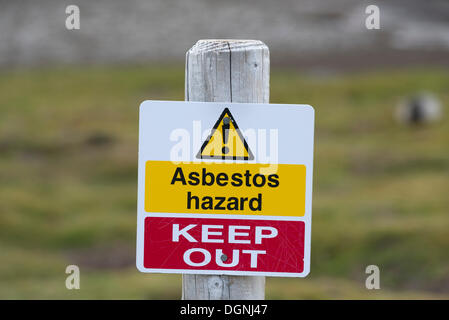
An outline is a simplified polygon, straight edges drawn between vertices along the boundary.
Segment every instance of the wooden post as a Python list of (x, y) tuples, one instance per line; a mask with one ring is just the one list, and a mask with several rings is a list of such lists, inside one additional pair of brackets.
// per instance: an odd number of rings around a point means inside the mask
[[(185, 89), (185, 101), (264, 103), (269, 103), (269, 49), (263, 42), (255, 40), (199, 40), (186, 54)], [(243, 300), (254, 299), (263, 300), (265, 296), (265, 277), (257, 276), (194, 275), (184, 274), (183, 281), (182, 298), (198, 300)]]

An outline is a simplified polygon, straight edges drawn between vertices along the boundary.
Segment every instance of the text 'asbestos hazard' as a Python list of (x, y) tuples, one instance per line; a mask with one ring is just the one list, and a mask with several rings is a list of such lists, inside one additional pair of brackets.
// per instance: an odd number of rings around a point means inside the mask
[(193, 164), (175, 164), (169, 161), (147, 161), (145, 183), (146, 187), (145, 200), (145, 211), (150, 212), (239, 214), (282, 216), (303, 216), (305, 212), (305, 186), (306, 171), (304, 165), (294, 165), (280, 164), (275, 174), (260, 174), (263, 165), (254, 163), (222, 164), (201, 163)]

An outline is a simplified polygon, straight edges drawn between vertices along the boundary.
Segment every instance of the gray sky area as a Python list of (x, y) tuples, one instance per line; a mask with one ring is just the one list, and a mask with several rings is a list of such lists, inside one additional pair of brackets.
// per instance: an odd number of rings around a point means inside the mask
[[(220, 38), (259, 39), (269, 46), (274, 63), (289, 61), (301, 64), (314, 64), (319, 56), (322, 63), (335, 60), (342, 64), (351, 63), (363, 52), (365, 57), (386, 62), (423, 60), (422, 62), (449, 61), (449, 0), (401, 0), (379, 1), (349, 0), (187, 0), (26, 0), (0, 0), (0, 66), (14, 66), (69, 63), (135, 63), (151, 61), (183, 61), (186, 50), (199, 39)], [(381, 30), (367, 30), (365, 26), (365, 7), (370, 4), (377, 4), (380, 9)], [(68, 31), (65, 26), (66, 16), (65, 9), (68, 4), (78, 5), (81, 12), (81, 29)]]

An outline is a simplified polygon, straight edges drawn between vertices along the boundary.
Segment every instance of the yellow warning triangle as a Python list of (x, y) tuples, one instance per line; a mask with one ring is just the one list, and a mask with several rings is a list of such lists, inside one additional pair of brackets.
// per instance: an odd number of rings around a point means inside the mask
[(227, 107), (224, 110), (215, 124), (209, 136), (203, 144), (196, 157), (200, 159), (218, 159), (241, 160), (253, 160), (254, 156), (250, 150), (246, 141), (242, 135), (235, 120)]

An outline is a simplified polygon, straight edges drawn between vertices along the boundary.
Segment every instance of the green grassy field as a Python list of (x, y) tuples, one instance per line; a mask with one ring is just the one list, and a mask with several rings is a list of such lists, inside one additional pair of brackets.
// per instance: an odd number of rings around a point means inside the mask
[[(135, 247), (137, 176), (138, 106), (143, 99), (183, 100), (184, 68), (180, 66), (94, 67), (4, 72), (0, 76), (0, 299), (59, 299), (122, 298), (147, 299), (180, 298), (182, 277), (175, 275), (140, 274), (134, 266)], [(305, 279), (267, 278), (266, 298), (280, 299), (363, 298), (370, 299), (393, 298), (449, 298), (449, 122), (447, 118), (432, 126), (406, 127), (396, 124), (392, 117), (393, 109), (401, 97), (425, 89), (436, 93), (446, 107), (449, 103), (449, 74), (447, 70), (427, 69), (406, 70), (322, 77), (306, 75), (290, 70), (273, 70), (271, 80), (271, 103), (306, 103), (315, 106), (316, 125), (311, 274)], [(381, 290), (365, 290), (365, 266), (377, 264), (381, 271)], [(74, 263), (81, 268), (81, 290), (65, 289), (65, 267)]]

